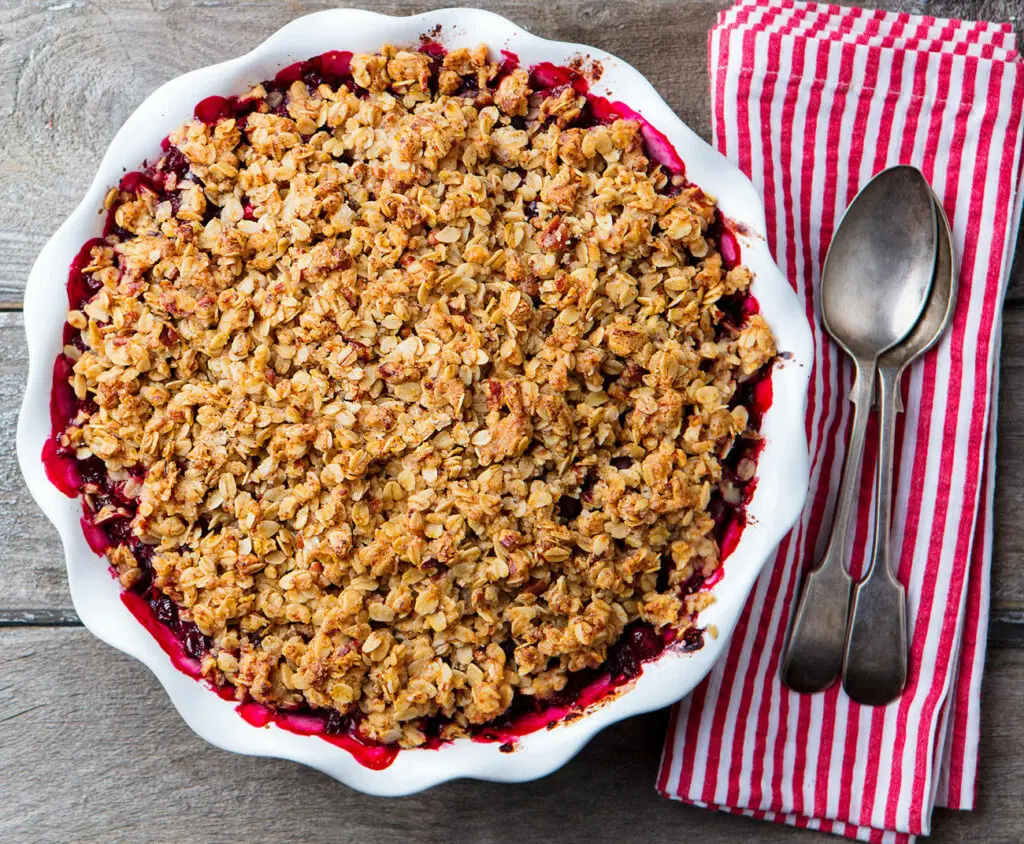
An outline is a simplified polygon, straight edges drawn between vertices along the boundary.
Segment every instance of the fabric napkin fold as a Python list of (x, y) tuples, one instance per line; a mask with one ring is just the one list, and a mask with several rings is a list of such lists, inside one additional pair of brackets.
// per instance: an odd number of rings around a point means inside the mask
[[(974, 808), (980, 695), (987, 627), (1001, 312), (1021, 210), (1020, 186), (1024, 77), (1010, 24), (975, 23), (786, 0), (743, 0), (721, 14), (709, 37), (713, 135), (715, 145), (750, 177), (765, 197), (769, 243), (781, 269), (805, 302), (817, 353), (806, 421), (812, 459), (810, 491), (802, 517), (764, 569), (723, 658), (705, 682), (673, 711), (657, 784), (660, 793), (689, 803), (873, 841), (903, 842), (929, 832), (932, 807)], [(918, 166), (935, 189), (950, 221), (960, 269), (959, 300), (952, 325), (938, 346), (914, 365), (903, 386), (907, 411), (897, 422), (893, 557), (907, 592), (911, 650), (907, 688), (901, 698), (883, 709), (851, 702), (838, 686), (814, 697), (792, 693), (779, 682), (779, 662), (803, 574), (822, 554), (841, 473), (850, 413), (851, 364), (820, 327), (819, 273), (835, 227), (849, 202), (874, 173), (901, 162)], [(865, 569), (870, 546), (876, 442), (871, 432), (847, 554), (855, 578)]]

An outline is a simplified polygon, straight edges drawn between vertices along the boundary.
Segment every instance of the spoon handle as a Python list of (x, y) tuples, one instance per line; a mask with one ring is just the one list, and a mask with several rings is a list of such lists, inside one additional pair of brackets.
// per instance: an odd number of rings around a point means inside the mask
[(845, 567), (845, 548), (852, 506), (858, 492), (858, 478), (868, 420), (871, 412), (875, 378), (875, 362), (856, 360), (856, 380), (851, 396), (854, 404), (852, 433), (848, 441), (842, 479), (829, 541), (825, 554), (817, 566), (806, 575), (801, 596), (782, 663), (782, 680), (790, 688), (803, 694), (825, 690), (838, 679), (842, 668), (850, 592), (852, 581)]
[(899, 387), (899, 369), (883, 366), (879, 371), (880, 386), (879, 415), (879, 446), (876, 483), (874, 548), (867, 574), (854, 588), (844, 664), (843, 685), (850, 698), (858, 703), (874, 706), (887, 704), (899, 696), (906, 682), (907, 664), (906, 605), (904, 588), (893, 575), (889, 563), (889, 544), (896, 403)]

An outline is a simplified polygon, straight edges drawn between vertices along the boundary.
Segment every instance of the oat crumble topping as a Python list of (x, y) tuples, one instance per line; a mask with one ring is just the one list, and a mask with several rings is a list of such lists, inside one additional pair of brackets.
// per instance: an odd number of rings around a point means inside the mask
[[(694, 574), (709, 576), (720, 564), (709, 505), (714, 494), (736, 501), (740, 491), (724, 480), (723, 461), (739, 436), (756, 437), (736, 392), (776, 355), (771, 331), (758, 314), (735, 326), (719, 306), (744, 295), (752, 279), (745, 267), (726, 268), (715, 244), (715, 201), (693, 185), (648, 161), (636, 121), (587, 126), (584, 97), (572, 89), (533, 92), (527, 70), (501, 73), (484, 48), (454, 50), (442, 59), (391, 47), (351, 58), (351, 84), (252, 89), (252, 113), (181, 126), (155, 170), (165, 184), (109, 192), (117, 234), (93, 248), (84, 273), (98, 292), (67, 318), (79, 339), (65, 347), (80, 408), (60, 440), (81, 459), (98, 458), (134, 505), (133, 534), (152, 549), (152, 582), (207, 639), (202, 672), (246, 697), (278, 707), (306, 706), (357, 715), (363, 736), (407, 747), (424, 743), (426, 719), (442, 719), (441, 736), (451, 738), (505, 713), (516, 694), (542, 698), (564, 688), (571, 672), (599, 667), (629, 622), (684, 631), (710, 597), (681, 589)], [(125, 589), (143, 577), (143, 565), (127, 543), (107, 551)], [(118, 514), (109, 501), (95, 515), (98, 524)], [(749, 481), (754, 463), (744, 460), (736, 475)]]

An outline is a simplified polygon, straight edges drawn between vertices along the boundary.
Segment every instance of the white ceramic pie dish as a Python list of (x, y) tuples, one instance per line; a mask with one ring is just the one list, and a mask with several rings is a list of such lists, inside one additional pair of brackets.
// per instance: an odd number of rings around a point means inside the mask
[[(811, 335), (802, 305), (776, 267), (764, 239), (765, 217), (762, 202), (747, 177), (681, 122), (645, 78), (624, 62), (595, 48), (537, 38), (500, 16), (479, 10), (450, 8), (411, 17), (392, 17), (356, 10), (328, 10), (293, 21), (243, 57), (188, 73), (165, 84), (144, 101), (115, 136), (84, 199), (44, 247), (31, 272), (25, 293), (25, 319), (30, 357), (29, 378), (16, 436), (19, 461), (30, 491), (59, 532), (64, 548), (73, 603), (85, 626), (102, 640), (145, 663), (160, 680), (178, 711), (193, 730), (212, 744), (238, 753), (290, 759), (318, 769), (359, 790), (376, 795), (406, 795), (460, 776), (515, 783), (543, 776), (565, 764), (599, 729), (626, 717), (666, 706), (684, 697), (700, 682), (724, 649), (748, 595), (766, 560), (800, 514), (808, 485), (808, 457), (804, 426), (807, 386), (812, 364)], [(89, 549), (80, 526), (81, 504), (64, 496), (47, 479), (40, 455), (50, 431), (49, 408), (53, 362), (61, 349), (61, 334), (67, 309), (65, 288), (69, 265), (84, 242), (102, 232), (102, 197), (124, 172), (158, 156), (160, 140), (189, 117), (196, 102), (211, 94), (239, 94), (292, 62), (337, 49), (372, 53), (385, 43), (414, 44), (427, 31), (448, 48), (487, 43), (493, 52), (506, 47), (516, 53), (525, 67), (547, 60), (559, 66), (581, 54), (602, 62), (604, 73), (591, 92), (627, 103), (667, 136), (687, 165), (688, 177), (718, 199), (721, 211), (751, 234), (739, 236), (743, 261), (755, 275), (752, 289), (786, 359), (772, 374), (773, 403), (761, 423), (765, 444), (759, 458), (756, 489), (747, 507), (748, 523), (714, 590), (717, 601), (700, 615), (703, 624), (717, 627), (718, 637), (706, 636), (704, 648), (690, 655), (669, 650), (646, 666), (635, 682), (571, 722), (522, 737), (513, 753), (501, 752), (498, 744), (460, 740), (435, 750), (405, 750), (384, 770), (368, 770), (346, 751), (314, 736), (300, 736), (273, 726), (255, 727), (242, 720), (232, 704), (176, 669), (158, 643), (127, 610), (105, 562)]]

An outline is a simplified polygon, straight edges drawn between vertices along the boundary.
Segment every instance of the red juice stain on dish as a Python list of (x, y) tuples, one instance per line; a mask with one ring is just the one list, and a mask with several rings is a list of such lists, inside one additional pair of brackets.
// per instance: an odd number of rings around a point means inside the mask
[(443, 60), (447, 54), (446, 48), (441, 44), (435, 41), (427, 40), (422, 43), (418, 49), (422, 53), (436, 60)]
[(67, 286), (68, 301), (71, 308), (78, 309), (95, 295), (101, 287), (81, 271), (91, 263), (91, 253), (94, 248), (108, 245), (104, 239), (97, 237), (89, 240), (83, 245), (70, 265)]
[(734, 232), (723, 226), (719, 233), (719, 241), (718, 245), (724, 266), (729, 269), (733, 268), (740, 263), (740, 249), (738, 241)]
[(214, 95), (206, 98), (196, 105), (194, 111), (195, 118), (207, 125), (212, 125), (222, 118), (233, 118), (241, 123), (247, 116), (257, 110), (262, 100), (255, 98), (223, 97)]
[(491, 727), (472, 737), (473, 741), (479, 743), (498, 743), (515, 745), (518, 740), (525, 736), (544, 729), (550, 728), (567, 717), (573, 709), (573, 704), (555, 704), (534, 712), (526, 712), (507, 720), (503, 720), (496, 726)]
[(237, 712), (246, 722), (256, 727), (265, 727), (272, 724), (285, 731), (304, 736), (315, 736), (347, 751), (363, 766), (372, 770), (382, 770), (390, 766), (398, 756), (399, 747), (364, 741), (351, 732), (329, 733), (325, 718), (314, 713), (275, 710), (262, 704), (250, 701), (237, 705)]
[(318, 69), (326, 78), (335, 79), (342, 79), (350, 76), (350, 65), (353, 54), (351, 51), (329, 51), (317, 57), (319, 61)]
[[(739, 543), (740, 537), (746, 522), (745, 518), (734, 518), (729, 520), (725, 530), (723, 539), (721, 540), (720, 559), (723, 562), (731, 555)], [(715, 573), (722, 571), (721, 565)]]
[(275, 721), (273, 710), (267, 706), (253, 702), (245, 702), (238, 705), (236, 710), (243, 719), (251, 725), (260, 728), (266, 727)]
[(70, 359), (62, 353), (55, 359), (53, 370), (54, 387), (51, 391), (50, 402), (50, 409), (51, 431), (56, 432), (63, 431), (68, 425), (77, 413), (78, 405), (77, 399), (69, 381), (73, 373), (73, 365)]
[(630, 119), (641, 123), (641, 133), (648, 157), (675, 175), (685, 176), (685, 164), (669, 139), (661, 131), (657, 129), (638, 112), (621, 102), (612, 102), (605, 98), (593, 95), (588, 95), (588, 104), (596, 122), (604, 124), (611, 123), (618, 119)]
[[(773, 390), (771, 378), (772, 367), (768, 367), (753, 379), (742, 386), (735, 401), (748, 409), (749, 424), (752, 428), (759, 429), (763, 420), (764, 415), (771, 407), (773, 400)], [(756, 458), (756, 453), (748, 456)], [(759, 453), (760, 447), (755, 450)]]
[[(550, 727), (604, 699), (640, 674), (645, 663), (658, 657), (678, 637), (674, 631), (659, 633), (646, 623), (633, 622), (611, 650), (603, 668), (576, 674), (570, 687), (545, 701), (518, 696), (504, 719), (473, 731), (474, 741), (501, 742), (503, 751), (524, 735)], [(583, 120), (589, 125), (626, 118), (639, 121), (648, 157), (673, 174), (685, 177), (685, 165), (666, 136), (630, 107), (590, 94), (587, 78), (574, 68), (544, 62), (530, 68), (532, 85), (548, 95), (556, 95), (569, 86), (589, 101)], [(337, 724), (315, 711), (280, 711), (249, 701), (236, 707), (245, 721), (260, 727), (271, 723), (299, 735), (315, 735), (346, 750), (364, 766), (378, 770), (393, 763), (399, 748), (361, 739), (347, 718)], [(200, 657), (209, 643), (191, 623), (177, 619), (177, 608), (164, 597), (147, 598), (151, 574), (147, 574), (142, 591), (124, 590), (121, 600), (166, 652), (177, 670), (202, 681)], [(72, 363), (62, 354), (55, 363), (51, 413), (54, 435), (44, 447), (43, 457), (51, 482), (70, 497), (82, 490), (83, 478), (73, 454), (64, 454), (56, 439), (80, 407), (68, 383)], [(351, 51), (332, 51), (282, 69), (266, 86), (268, 92), (283, 92), (298, 79), (313, 87), (321, 83), (352, 85), (350, 71)], [(125, 192), (151, 191), (160, 197), (166, 194), (165, 182), (172, 173), (180, 181), (190, 176), (187, 159), (165, 138), (161, 145), (164, 154), (156, 167), (125, 175), (119, 187)], [(212, 96), (196, 104), (195, 117), (208, 124), (230, 116), (242, 121), (262, 104), (262, 100)], [(78, 309), (100, 289), (82, 274), (94, 246), (108, 244), (99, 238), (86, 243), (72, 264), (68, 282), (69, 305)], [(130, 536), (130, 516), (105, 530), (82, 517), (83, 530), (92, 548), (103, 554), (113, 542), (125, 542)], [(746, 519), (742, 505), (722, 508), (729, 517), (721, 544), (723, 561), (734, 548)], [(758, 419), (771, 402), (771, 380), (766, 374), (750, 390), (751, 419)], [(732, 228), (719, 219), (719, 248), (727, 267), (739, 262), (739, 247)], [(682, 651), (698, 650), (703, 644), (703, 632), (689, 627), (679, 639)], [(520, 65), (518, 55), (504, 49), (495, 84)], [(435, 41), (427, 40), (418, 48), (439, 65), (448, 51)], [(234, 690), (205, 681), (222, 699), (235, 701)], [(741, 318), (758, 311), (756, 300), (749, 296), (741, 307)], [(108, 214), (104, 234), (118, 236), (113, 209)], [(722, 567), (695, 588), (710, 588), (722, 577)], [(107, 499), (119, 497), (113, 484), (98, 483)], [(148, 563), (149, 550), (133, 539), (133, 550)], [(425, 747), (438, 748), (447, 742), (432, 736)], [(65, 341), (75, 339), (67, 325)], [(273, 109), (282, 114), (283, 101)], [(90, 469), (90, 483), (95, 484), (94, 471)]]
[(121, 179), (118, 186), (120, 191), (125, 192), (138, 194), (141, 190), (146, 190), (156, 195), (162, 194), (162, 186), (158, 186), (150, 174), (138, 171), (133, 171), (125, 174)]
[(713, 587), (721, 580), (724, 575), (724, 568), (720, 565), (710, 576), (703, 580), (702, 589), (709, 589)]
[(589, 83), (583, 75), (571, 67), (556, 65), (550, 62), (543, 62), (530, 67), (530, 83), (532, 88), (539, 91), (556, 94), (569, 86), (579, 95), (587, 95), (589, 91)]
[(211, 125), (223, 117), (230, 116), (232, 111), (230, 99), (217, 95), (206, 97), (195, 106), (193, 114), (196, 119), (207, 125)]
[(96, 524), (83, 515), (80, 520), (81, 526), (87, 543), (93, 552), (100, 556), (104, 556), (111, 543), (109, 537), (102, 527)]
[[(73, 370), (72, 363), (66, 355), (60, 353), (54, 362), (50, 400), (51, 436), (44, 442), (41, 457), (47, 477), (61, 493), (70, 498), (76, 497), (80, 491), (82, 480), (77, 461), (72, 451), (61, 446), (58, 439), (59, 435), (67, 426), (77, 413), (78, 403), (69, 381)], [(72, 278), (82, 278), (80, 270), (73, 262), (69, 283), (69, 297), (76, 294), (70, 293)]]
[(755, 419), (755, 425), (759, 427), (766, 411), (771, 407), (773, 400), (773, 389), (770, 375), (766, 375), (756, 381), (753, 393), (753, 399), (750, 409), (756, 414)]
[(159, 620), (149, 602), (136, 592), (123, 591), (120, 599), (131, 613), (153, 637), (164, 651), (169, 656), (173, 666), (178, 670), (194, 679), (202, 679), (200, 660), (187, 654), (183, 644), (166, 624)]
[[(741, 235), (749, 239), (758, 238), (763, 239), (758, 234), (745, 224), (729, 217), (722, 213), (720, 209), (716, 209), (715, 213), (714, 230), (718, 239), (718, 246), (725, 266), (730, 269), (740, 264), (742, 260), (739, 241), (737, 236)], [(753, 309), (748, 313), (758, 313), (759, 309)], [(752, 300), (756, 308), (756, 300)]]
[(503, 48), (500, 52), (502, 59), (495, 81), (496, 83), (500, 81), (514, 70), (520, 66), (520, 61), (519, 56), (515, 53)]
[(296, 62), (278, 72), (271, 83), (264, 83), (264, 87), (270, 90), (284, 91), (295, 82), (301, 80), (311, 87), (316, 87), (324, 83), (335, 86), (346, 83), (351, 79), (350, 64), (353, 53), (349, 51), (329, 51), (304, 61)]
[(274, 87), (278, 89), (286, 88), (296, 81), (302, 78), (307, 62), (296, 62), (281, 69), (275, 76), (273, 80)]
[(47, 477), (61, 493), (70, 498), (76, 498), (82, 483), (75, 459), (61, 453), (61, 448), (54, 437), (50, 437), (44, 443), (42, 454), (42, 460)]

